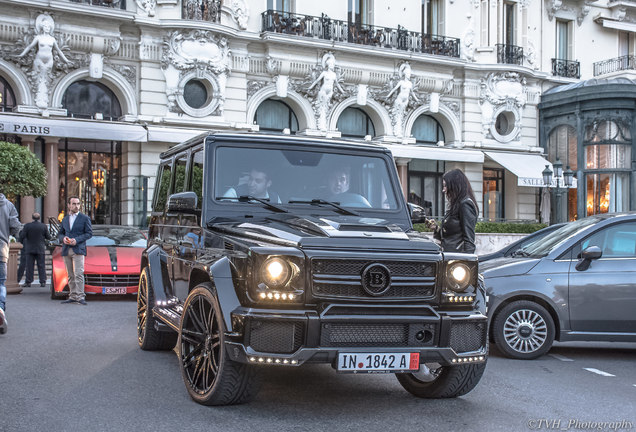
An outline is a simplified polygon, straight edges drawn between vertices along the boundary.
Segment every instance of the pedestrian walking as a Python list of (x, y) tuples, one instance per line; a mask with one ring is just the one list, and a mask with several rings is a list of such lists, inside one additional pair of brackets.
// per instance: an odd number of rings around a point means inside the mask
[(61, 302), (65, 304), (74, 303), (86, 305), (84, 287), (84, 264), (86, 253), (86, 241), (92, 237), (92, 227), (90, 218), (80, 212), (80, 201), (78, 197), (73, 196), (68, 198), (68, 205), (69, 213), (63, 218), (58, 235), (59, 240), (63, 243), (62, 254), (67, 272), (70, 293), (68, 299)]
[(434, 238), (441, 241), (442, 250), (448, 252), (475, 253), (475, 228), (479, 211), (471, 185), (465, 174), (460, 169), (454, 169), (445, 173), (442, 178), (443, 190), (447, 200), (448, 207), (440, 226), (432, 219), (428, 219), (426, 223), (434, 232)]
[(45, 224), (40, 221), (40, 214), (36, 212), (32, 216), (33, 221), (25, 225), (19, 235), (19, 240), (23, 245), (22, 254), (26, 254), (26, 277), (24, 287), (30, 287), (34, 279), (34, 263), (37, 263), (38, 273), (41, 288), (46, 286), (45, 251), (45, 241), (50, 239), (50, 235)]
[(7, 321), (5, 313), (6, 307), (6, 287), (5, 285), (7, 273), (7, 264), (9, 253), (9, 235), (17, 236), (21, 226), (15, 206), (0, 192), (0, 334), (4, 334), (7, 330)]

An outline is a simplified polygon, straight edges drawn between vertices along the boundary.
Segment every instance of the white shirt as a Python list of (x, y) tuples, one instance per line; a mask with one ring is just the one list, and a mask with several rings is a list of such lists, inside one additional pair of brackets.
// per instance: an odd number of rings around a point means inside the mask
[(79, 213), (74, 213), (76, 214), (71, 214), (69, 217), (69, 221), (70, 229), (72, 230), (73, 225)]

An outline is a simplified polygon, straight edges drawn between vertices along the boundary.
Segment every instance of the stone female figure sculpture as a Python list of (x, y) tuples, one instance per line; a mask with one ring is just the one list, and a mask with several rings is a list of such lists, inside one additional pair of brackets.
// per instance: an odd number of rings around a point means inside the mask
[(35, 24), (36, 34), (31, 42), (18, 57), (22, 58), (37, 45), (37, 50), (34, 58), (30, 75), (32, 83), (35, 89), (35, 102), (37, 107), (43, 109), (48, 107), (49, 103), (49, 89), (51, 81), (51, 75), (54, 64), (54, 55), (53, 50), (55, 50), (61, 59), (66, 63), (70, 63), (59, 47), (53, 34), (54, 26), (54, 22), (51, 16), (44, 14), (40, 14), (36, 19)]
[(404, 119), (410, 96), (418, 103), (420, 102), (412, 91), (413, 85), (411, 81), (411, 68), (409, 63), (403, 63), (399, 69), (400, 80), (387, 96), (388, 100), (396, 91), (398, 92), (390, 111), (393, 124), (393, 135), (397, 137), (402, 137), (404, 133)]
[(335, 71), (335, 57), (330, 53), (326, 53), (322, 59), (322, 64), (323, 70), (317, 79), (313, 82), (309, 88), (310, 91), (313, 88), (320, 82), (322, 83), (317, 96), (316, 105), (316, 110), (318, 115), (317, 126), (319, 130), (326, 131), (328, 127), (327, 122), (327, 117), (334, 90), (334, 84), (343, 94), (344, 91), (337, 80), (337, 75)]

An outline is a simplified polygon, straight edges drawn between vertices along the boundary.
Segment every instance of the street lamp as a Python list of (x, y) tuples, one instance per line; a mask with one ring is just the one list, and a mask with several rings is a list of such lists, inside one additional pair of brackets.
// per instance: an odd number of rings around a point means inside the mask
[[(568, 165), (565, 173), (563, 170), (563, 165), (558, 159), (553, 165), (556, 183), (556, 219), (555, 223), (559, 223), (562, 222), (561, 217), (562, 214), (561, 209), (561, 197), (562, 193), (560, 181), (562, 180), (566, 190), (572, 185), (574, 173)], [(553, 172), (547, 164), (546, 167), (542, 172), (544, 185), (550, 188), (553, 177)]]

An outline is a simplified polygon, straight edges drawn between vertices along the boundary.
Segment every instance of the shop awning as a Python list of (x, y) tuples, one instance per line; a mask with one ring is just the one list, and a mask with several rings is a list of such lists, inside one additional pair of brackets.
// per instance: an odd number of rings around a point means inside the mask
[[(486, 156), (514, 174), (518, 177), (518, 186), (535, 187), (544, 187), (542, 174), (547, 164), (551, 170), (554, 171), (551, 163), (542, 156), (534, 154), (524, 154), (508, 152), (483, 151)], [(573, 187), (576, 188), (576, 179), (573, 179)], [(553, 186), (556, 186), (556, 179), (553, 178)], [(559, 185), (563, 188), (563, 183)]]
[(46, 118), (7, 114), (0, 114), (0, 133), (21, 135), (46, 136), (69, 138), (92, 139), (114, 141), (124, 141), (147, 142), (147, 132), (145, 128), (137, 124), (117, 122), (60, 118)]
[(484, 159), (484, 155), (481, 151), (435, 147), (401, 144), (396, 144), (388, 145), (382, 144), (392, 152), (393, 157), (398, 157), (414, 159), (435, 160), (447, 161), (468, 162), (483, 163)]

